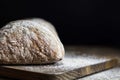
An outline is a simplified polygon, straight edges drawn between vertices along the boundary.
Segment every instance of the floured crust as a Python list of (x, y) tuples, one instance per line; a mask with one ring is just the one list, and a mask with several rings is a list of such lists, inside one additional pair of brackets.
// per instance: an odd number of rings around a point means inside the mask
[[(56, 32), (54, 28), (50, 23), (46, 21), (38, 18), (36, 22), (35, 19), (31, 19), (29, 20), (19, 20), (11, 22), (5, 26), (0, 30), (0, 64), (43, 64), (56, 62), (62, 59), (64, 55), (64, 49), (62, 44), (58, 37)], [(50, 24), (51, 26), (48, 25)], [(43, 25), (44, 24), (46, 25)]]

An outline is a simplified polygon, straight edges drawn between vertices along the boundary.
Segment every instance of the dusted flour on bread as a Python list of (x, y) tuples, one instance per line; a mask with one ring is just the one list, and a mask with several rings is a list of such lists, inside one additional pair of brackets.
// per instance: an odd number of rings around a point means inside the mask
[(56, 32), (54, 27), (48, 22), (44, 20), (40, 19), (29, 19), (27, 20), (19, 20), (11, 22), (2, 28), (0, 30), (0, 64), (43, 64), (56, 62), (60, 60), (64, 57), (64, 49), (62, 44), (58, 37), (57, 32)]

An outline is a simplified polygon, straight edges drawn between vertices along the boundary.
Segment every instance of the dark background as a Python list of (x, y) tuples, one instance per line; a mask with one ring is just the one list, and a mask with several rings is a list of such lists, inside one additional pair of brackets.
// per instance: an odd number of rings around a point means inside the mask
[(109, 1), (103, 0), (0, 0), (0, 25), (1, 27), (10, 21), (18, 19), (29, 18), (34, 17), (38, 17), (43, 18), (51, 22), (56, 28), (59, 34), (60, 38), (64, 44), (72, 44), (76, 45), (85, 44), (94, 44), (111, 45), (115, 45), (119, 46), (120, 45), (120, 41), (119, 37), (120, 31), (119, 27), (120, 25), (120, 9), (119, 2), (112, 1), (108, 0)]

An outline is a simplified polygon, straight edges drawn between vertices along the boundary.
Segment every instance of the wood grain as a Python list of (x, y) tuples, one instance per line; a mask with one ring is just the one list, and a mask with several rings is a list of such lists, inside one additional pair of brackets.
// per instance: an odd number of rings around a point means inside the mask
[[(97, 51), (94, 55), (89, 53), (87, 49), (86, 50), (87, 53), (82, 53), (84, 52), (82, 48), (78, 47), (66, 47), (66, 55), (64, 59), (64, 60), (59, 63), (47, 65), (1, 65), (0, 68), (0, 74), (1, 76), (5, 76), (10, 78), (26, 80), (71, 80), (86, 76), (94, 73), (99, 72), (104, 70), (109, 69), (116, 66), (118, 62), (116, 58), (114, 57), (110, 57), (100, 56), (100, 54), (97, 54)], [(67, 61), (71, 61), (71, 66), (70, 64), (66, 65), (67, 63)], [(45, 70), (40, 70), (43, 69)], [(49, 69), (51, 70), (46, 70)], [(83, 55), (84, 54), (86, 55)]]

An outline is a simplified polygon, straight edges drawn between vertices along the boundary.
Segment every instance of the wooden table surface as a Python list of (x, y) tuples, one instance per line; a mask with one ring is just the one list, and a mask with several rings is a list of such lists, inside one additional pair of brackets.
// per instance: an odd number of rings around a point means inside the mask
[[(92, 55), (96, 55), (97, 53), (97, 56), (101, 57), (105, 58), (103, 57), (108, 58), (117, 58), (119, 62), (118, 66), (111, 69), (100, 72), (94, 74), (88, 75), (78, 79), (79, 80), (120, 80), (120, 49), (118, 48), (113, 47), (101, 46), (65, 46), (66, 53), (68, 51), (72, 52), (70, 51), (76, 51), (76, 52), (80, 51), (80, 54), (86, 55), (87, 54)], [(1, 76), (0, 80), (14, 80), (12, 79), (8, 78)]]

